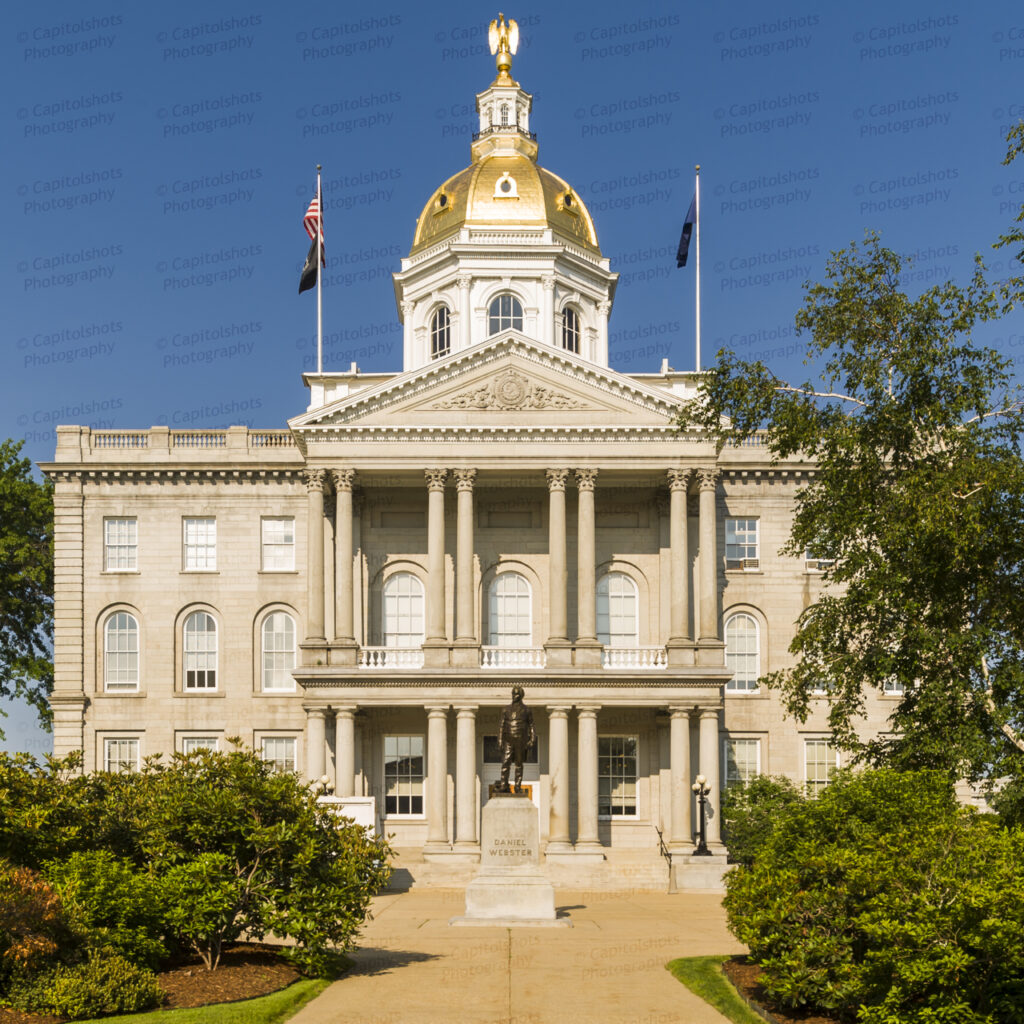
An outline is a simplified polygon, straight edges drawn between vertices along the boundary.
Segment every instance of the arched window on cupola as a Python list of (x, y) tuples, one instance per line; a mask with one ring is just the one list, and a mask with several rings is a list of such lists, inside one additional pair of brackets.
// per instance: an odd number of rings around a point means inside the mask
[(447, 356), (450, 352), (451, 330), (450, 313), (447, 306), (441, 306), (432, 314), (430, 328), (431, 359), (435, 359)]
[(503, 128), (509, 126), (509, 108), (508, 104), (502, 104), (500, 108), (500, 124)]
[(576, 310), (571, 307), (566, 307), (563, 312), (561, 342), (563, 349), (578, 354), (580, 353), (581, 333), (580, 317)]
[(517, 297), (508, 293), (504, 293), (495, 297), (491, 302), (489, 308), (489, 337), (505, 329), (523, 330), (523, 310), (522, 305)]

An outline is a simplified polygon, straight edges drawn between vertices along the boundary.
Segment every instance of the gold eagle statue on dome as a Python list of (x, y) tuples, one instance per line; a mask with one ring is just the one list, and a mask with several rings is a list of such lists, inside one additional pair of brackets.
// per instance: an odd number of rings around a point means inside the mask
[(517, 22), (510, 18), (506, 25), (503, 13), (499, 12), (499, 19), (491, 22), (488, 35), (491, 55), (496, 54), (501, 50), (514, 55), (517, 51), (519, 39), (519, 30)]

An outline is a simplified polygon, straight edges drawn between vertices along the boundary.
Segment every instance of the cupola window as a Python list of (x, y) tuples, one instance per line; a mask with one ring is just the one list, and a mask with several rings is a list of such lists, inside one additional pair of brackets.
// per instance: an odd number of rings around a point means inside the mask
[(523, 310), (520, 301), (512, 294), (505, 293), (497, 296), (493, 299), (489, 307), (489, 335), (493, 335), (507, 329), (523, 331)]
[(502, 104), (500, 110), (500, 124), (503, 128), (509, 126), (509, 108), (507, 104)]
[(568, 306), (563, 312), (562, 323), (562, 347), (566, 350), (578, 354), (580, 350), (580, 322), (578, 313)]
[(432, 314), (430, 331), (431, 347), (431, 358), (436, 359), (448, 355), (450, 351), (450, 313), (447, 306), (441, 306)]

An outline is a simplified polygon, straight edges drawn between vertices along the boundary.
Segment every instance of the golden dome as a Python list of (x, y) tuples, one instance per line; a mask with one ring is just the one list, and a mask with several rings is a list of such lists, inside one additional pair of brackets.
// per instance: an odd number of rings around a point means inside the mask
[(575, 191), (561, 178), (538, 165), (525, 153), (505, 150), (480, 156), (473, 164), (447, 180), (432, 195), (418, 218), (410, 256), (439, 241), (457, 235), (462, 227), (503, 226), (552, 228), (562, 236), (599, 252), (598, 240), (591, 216)]

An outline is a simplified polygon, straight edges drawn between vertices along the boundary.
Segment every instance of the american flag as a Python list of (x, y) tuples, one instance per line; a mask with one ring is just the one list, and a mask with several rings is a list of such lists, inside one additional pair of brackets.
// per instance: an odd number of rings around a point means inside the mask
[[(317, 243), (318, 223), (322, 241), (323, 235), (323, 224), (320, 212), (320, 199), (314, 195), (304, 217), (304, 227), (311, 240), (309, 251), (300, 276), (299, 294), (317, 286)], [(326, 267), (325, 243), (321, 241), (320, 252), (320, 265)]]
[[(320, 214), (320, 204), (319, 197), (314, 196), (311, 201), (304, 217), (304, 227), (310, 239), (315, 242), (317, 235), (317, 227), (318, 223), (321, 219)], [(321, 253), (321, 259), (322, 265), (325, 265), (325, 239)], [(321, 222), (320, 229), (322, 239), (324, 236), (323, 226)]]

